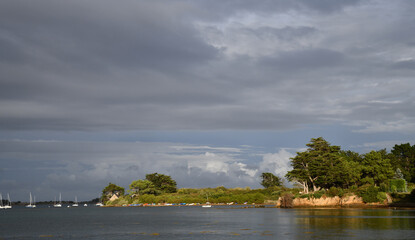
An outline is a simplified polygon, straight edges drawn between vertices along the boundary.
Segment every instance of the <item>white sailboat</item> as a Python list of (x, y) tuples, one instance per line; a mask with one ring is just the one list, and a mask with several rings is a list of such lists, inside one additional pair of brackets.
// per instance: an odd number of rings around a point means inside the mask
[(59, 203), (56, 203), (56, 200), (55, 203), (53, 206), (56, 207), (62, 207), (61, 200), (61, 194), (60, 192), (59, 199)]
[(101, 203), (100, 198), (98, 195), (99, 202), (95, 204), (96, 206), (100, 207), (104, 206), (102, 202)]
[(211, 208), (212, 206), (208, 200), (208, 194), (207, 196), (207, 200), (206, 204), (202, 205), (203, 208)]
[(3, 202), (2, 195), (0, 192), (0, 209), (4, 209)]
[(35, 199), (33, 204), (32, 201), (32, 196), (30, 191), (30, 198), (29, 205), (27, 205), (24, 207), (31, 208), (35, 208), (36, 207), (35, 203)]
[(78, 207), (77, 195), (76, 197), (75, 195), (75, 200), (74, 204), (71, 205), (74, 207)]
[(8, 198), (8, 204), (2, 207), (5, 209), (11, 209), (12, 207), (10, 199), (9, 193), (7, 194)]

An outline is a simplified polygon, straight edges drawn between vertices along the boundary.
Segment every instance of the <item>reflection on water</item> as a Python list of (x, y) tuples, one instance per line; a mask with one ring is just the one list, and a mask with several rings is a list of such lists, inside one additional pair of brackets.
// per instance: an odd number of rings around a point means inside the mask
[(302, 233), (308, 232), (315, 237), (319, 236), (324, 237), (374, 239), (376, 238), (383, 239), (391, 239), (402, 238), (406, 239), (415, 238), (415, 211), (384, 209), (294, 209), (296, 222), (296, 225)]
[(88, 207), (67, 209), (43, 208), (34, 209), (14, 208), (9, 211), (0, 211), (0, 239), (149, 239), (168, 240), (183, 239), (213, 239), (217, 240), (226, 239), (250, 240), (263, 239), (378, 239), (413, 239), (415, 235), (415, 210), (363, 209), (311, 209), (245, 208), (215, 207), (209, 209), (198, 207), (164, 207), (142, 208), (102, 208)]

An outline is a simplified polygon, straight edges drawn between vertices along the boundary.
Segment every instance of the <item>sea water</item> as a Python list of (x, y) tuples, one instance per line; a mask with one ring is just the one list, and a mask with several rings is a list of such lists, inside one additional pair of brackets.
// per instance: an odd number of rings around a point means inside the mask
[(120, 207), (116, 208), (98, 207), (56, 208), (44, 206), (33, 209), (29, 209), (21, 207), (0, 211), (0, 239), (166, 239), (213, 239), (217, 240), (226, 239), (352, 239), (415, 239), (415, 210), (373, 209), (290, 209), (268, 208), (219, 207), (205, 208), (198, 206), (146, 207)]

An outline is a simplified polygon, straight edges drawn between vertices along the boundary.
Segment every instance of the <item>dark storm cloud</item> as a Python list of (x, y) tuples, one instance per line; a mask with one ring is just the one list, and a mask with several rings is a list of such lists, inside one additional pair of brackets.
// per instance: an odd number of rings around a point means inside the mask
[[(343, 118), (347, 121), (374, 121), (370, 116), (360, 114), (366, 103), (385, 99), (402, 100), (400, 86), (412, 86), (408, 81), (413, 63), (410, 52), (412, 36), (408, 28), (414, 20), (408, 12), (412, 3), (404, 1), (393, 3), (358, 1), (299, 1), (194, 1), (124, 1), (120, 3), (109, 1), (2, 1), (0, 11), (0, 108), (0, 128), (4, 130), (27, 129), (73, 130), (186, 129), (291, 129), (305, 125)], [(393, 90), (383, 88), (392, 78), (399, 82)], [(391, 117), (395, 108), (386, 106)], [(377, 85), (377, 93), (371, 90), (372, 85)], [(389, 18), (383, 18), (385, 12), (390, 14)], [(385, 70), (388, 65), (395, 71)], [(359, 97), (350, 100), (356, 93)], [(366, 91), (374, 94), (360, 94)], [(403, 111), (398, 114), (409, 115)]]
[(225, 18), (238, 12), (243, 12), (247, 13), (252, 12), (275, 13), (279, 13), (293, 10), (300, 11), (314, 11), (325, 14), (340, 11), (345, 7), (355, 5), (363, 1), (359, 0), (343, 0), (337, 1), (323, 0), (299, 0), (293, 1), (275, 0), (253, 1), (236, 0), (220, 1), (205, 0), (198, 3), (202, 6), (199, 10), (198, 8), (198, 13), (205, 13), (201, 15), (206, 18), (218, 20), (219, 19)]
[[(125, 66), (165, 68), (178, 67), (184, 63), (188, 64), (208, 60), (215, 56), (215, 49), (199, 40), (197, 34), (180, 16), (182, 9), (173, 7), (168, 3), (150, 4), (143, 2), (131, 2), (125, 5), (108, 2), (89, 2), (75, 1), (65, 2), (47, 1), (31, 2), (7, 1), (2, 3), (1, 18), (1, 25), (3, 34), (13, 37), (5, 44), (14, 45), (18, 42), (22, 45), (26, 45), (27, 50), (47, 55), (62, 63), (79, 67), (85, 64), (102, 64), (105, 69), (107, 64), (112, 64)], [(41, 60), (37, 54), (34, 60)], [(11, 53), (7, 55), (15, 55)]]

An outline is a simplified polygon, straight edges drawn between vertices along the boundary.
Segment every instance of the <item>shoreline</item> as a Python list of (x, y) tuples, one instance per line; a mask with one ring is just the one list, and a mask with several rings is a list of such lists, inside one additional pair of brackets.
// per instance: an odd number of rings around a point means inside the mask
[[(293, 209), (391, 209), (396, 210), (411, 209), (415, 209), (415, 204), (411, 203), (406, 205), (404, 204), (400, 205), (400, 206), (392, 204), (388, 205), (382, 204), (369, 204), (364, 204), (342, 205), (344, 206), (338, 205), (314, 206), (303, 206), (283, 207), (275, 205), (265, 204), (237, 204), (233, 205), (221, 204), (210, 204), (214, 207), (226, 207), (229, 209), (238, 209), (259, 208), (270, 208)], [(129, 205), (120, 206), (114, 205), (102, 206), (110, 208), (113, 207), (117, 208), (118, 207), (122, 208), (129, 207), (138, 207), (136, 208), (145, 207), (203, 207), (203, 203), (198, 205), (139, 205), (135, 206)]]

